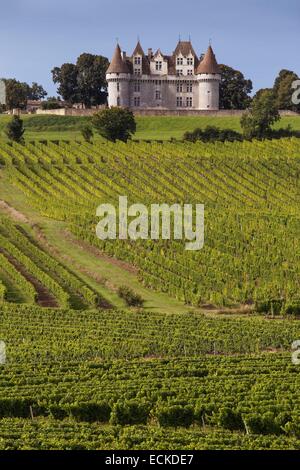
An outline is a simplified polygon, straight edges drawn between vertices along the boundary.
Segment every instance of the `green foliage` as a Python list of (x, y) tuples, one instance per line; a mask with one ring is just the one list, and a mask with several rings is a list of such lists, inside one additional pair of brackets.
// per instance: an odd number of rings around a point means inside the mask
[(149, 404), (140, 402), (135, 400), (128, 400), (124, 402), (117, 402), (113, 407), (110, 420), (111, 424), (117, 425), (121, 425), (146, 424), (149, 416)]
[(297, 105), (292, 102), (292, 95), (295, 91), (292, 87), (293, 82), (300, 79), (297, 74), (288, 70), (284, 69), (280, 71), (280, 72), (275, 81), (273, 89), (276, 101), (276, 106), (281, 110), (290, 110), (296, 112), (300, 112), (300, 104)]
[(61, 100), (55, 97), (49, 97), (47, 100), (42, 102), (42, 109), (45, 110), (59, 109), (62, 107), (62, 103)]
[(267, 412), (262, 415), (257, 414), (253, 414), (245, 418), (245, 422), (248, 432), (252, 434), (279, 434), (281, 431), (280, 426), (276, 422), (273, 412)]
[(98, 403), (91, 402), (75, 404), (69, 407), (69, 411), (72, 417), (79, 421), (93, 422), (97, 421), (98, 422), (108, 422), (110, 418), (111, 409), (108, 403), (104, 401)]
[(284, 299), (272, 299), (268, 300), (261, 300), (257, 301), (255, 305), (255, 309), (258, 313), (262, 313), (274, 315), (279, 315), (282, 311), (284, 303)]
[(244, 75), (239, 71), (235, 70), (228, 66), (224, 65), (220, 65), (221, 74), (220, 95), (220, 109), (236, 109), (238, 110), (245, 109), (249, 106), (251, 102), (251, 98), (249, 95), (252, 90), (252, 81), (245, 79)]
[(90, 143), (93, 137), (93, 131), (91, 126), (90, 125), (86, 125), (82, 127), (81, 132), (83, 137), (86, 142)]
[(160, 426), (164, 427), (171, 426), (175, 427), (180, 426), (188, 427), (193, 423), (194, 417), (194, 412), (192, 406), (184, 406), (175, 405), (171, 406), (164, 406), (158, 409), (156, 413), (157, 418)]
[(15, 115), (7, 125), (6, 130), (6, 134), (9, 139), (16, 142), (23, 142), (23, 135), (25, 131), (23, 127), (23, 120), (19, 118), (20, 117)]
[(140, 307), (142, 306), (144, 301), (140, 295), (136, 293), (130, 288), (126, 286), (120, 286), (117, 292), (120, 298), (124, 299), (127, 305), (130, 306)]
[(253, 99), (249, 110), (241, 117), (241, 126), (243, 130), (244, 137), (247, 139), (258, 138), (265, 138), (271, 135), (271, 126), (280, 119), (278, 108), (273, 90), (265, 89), (267, 90), (260, 90)]
[(77, 58), (76, 64), (66, 63), (59, 67), (55, 67), (52, 71), (53, 80), (55, 84), (58, 84), (58, 92), (61, 97), (70, 103), (82, 103), (88, 107), (102, 104), (106, 102), (107, 94), (107, 85), (105, 76), (109, 63), (108, 59), (102, 56), (95, 55), (84, 53)]
[(135, 133), (136, 129), (136, 125), (133, 113), (128, 109), (114, 107), (108, 108), (98, 112), (93, 115), (92, 122), (93, 125), (101, 136), (109, 140), (114, 142), (118, 140), (126, 142)]
[(191, 142), (195, 142), (199, 140), (205, 142), (218, 142), (218, 141), (222, 142), (229, 141), (233, 142), (234, 141), (242, 141), (242, 135), (230, 129), (220, 129), (214, 126), (207, 126), (202, 130), (201, 128), (197, 128), (191, 132), (185, 132), (183, 139)]
[(233, 430), (245, 430), (245, 427), (241, 413), (238, 411), (227, 407), (220, 409), (219, 420), (219, 425), (224, 428), (226, 429)]

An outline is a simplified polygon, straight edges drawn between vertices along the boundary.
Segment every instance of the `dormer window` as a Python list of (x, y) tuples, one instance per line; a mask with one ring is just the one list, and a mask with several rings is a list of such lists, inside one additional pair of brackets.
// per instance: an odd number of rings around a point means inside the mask
[(183, 65), (183, 58), (182, 57), (178, 57), (177, 60), (177, 65)]
[(183, 74), (183, 70), (182, 69), (178, 69), (176, 72), (177, 76), (182, 76)]
[(192, 57), (188, 57), (187, 60), (187, 65), (193, 65), (193, 58)]
[(140, 65), (141, 63), (141, 57), (140, 56), (136, 56), (135, 58), (134, 56), (134, 64), (136, 65)]
[(187, 75), (189, 76), (193, 75), (193, 70), (192, 69), (188, 69), (187, 71)]
[(155, 63), (155, 67), (157, 71), (161, 71), (162, 69), (162, 61), (156, 61)]
[(134, 74), (136, 75), (140, 75), (141, 73), (141, 69), (137, 68), (134, 69)]

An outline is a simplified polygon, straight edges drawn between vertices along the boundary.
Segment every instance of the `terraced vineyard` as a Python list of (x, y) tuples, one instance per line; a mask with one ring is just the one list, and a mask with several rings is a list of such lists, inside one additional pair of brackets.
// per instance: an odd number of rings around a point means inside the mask
[[(300, 226), (299, 213), (300, 191), (299, 183), (300, 167), (300, 145), (298, 139), (283, 139), (278, 141), (224, 144), (111, 144), (33, 144), (8, 146), (1, 144), (0, 157), (11, 182), (26, 194), (30, 202), (45, 216), (66, 221), (75, 235), (115, 257), (132, 263), (139, 269), (142, 282), (150, 288), (159, 289), (191, 305), (213, 304), (217, 306), (252, 303), (258, 299), (283, 298), (289, 301), (299, 298), (299, 240)], [(189, 252), (184, 250), (182, 241), (114, 241), (99, 241), (95, 235), (96, 207), (103, 202), (112, 202), (117, 205), (119, 195), (127, 195), (130, 203), (141, 202), (147, 205), (154, 203), (203, 203), (205, 207), (205, 246), (201, 251)]]
[[(0, 143), (0, 185), (9, 185), (9, 205), (3, 202), (0, 218), (0, 340), (6, 344), (6, 363), (0, 366), (0, 449), (300, 449), (299, 367), (291, 362), (291, 343), (300, 338), (300, 322), (293, 314), (275, 318), (258, 315), (253, 310), (254, 301), (278, 299), (288, 303), (299, 300), (300, 168), (300, 145), (298, 139), (283, 139), (277, 141), (227, 144), (137, 143), (27, 143), (23, 145)], [(101, 241), (95, 237), (96, 209), (101, 202), (118, 204), (118, 195), (128, 195), (128, 203), (203, 203), (205, 207), (205, 245), (201, 251), (184, 251), (184, 242), (175, 240)], [(47, 221), (60, 224), (92, 256), (103, 252), (114, 263), (123, 261), (130, 285), (130, 270), (138, 271), (139, 281), (152, 293), (161, 291), (191, 306), (184, 311), (163, 313), (152, 308), (117, 309), (102, 296), (90, 268), (81, 269), (47, 239), (48, 234), (31, 220), (31, 212)], [(25, 210), (24, 220), (14, 213), (14, 208)], [(24, 200), (20, 209), (20, 194)]]

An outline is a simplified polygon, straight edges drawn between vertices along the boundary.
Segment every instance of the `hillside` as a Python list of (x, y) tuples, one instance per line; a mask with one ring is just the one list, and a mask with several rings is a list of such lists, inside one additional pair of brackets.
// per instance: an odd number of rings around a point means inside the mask
[[(183, 135), (186, 131), (191, 131), (198, 127), (204, 127), (208, 125), (212, 125), (223, 128), (229, 128), (237, 131), (241, 131), (240, 124), (240, 117), (234, 117), (180, 116), (169, 117), (171, 116), (136, 116), (137, 130), (134, 139), (157, 140), (168, 140), (172, 138), (181, 139)], [(34, 139), (81, 139), (80, 127), (90, 119), (88, 117), (60, 116), (23, 115), (22, 117), (26, 131), (25, 136), (27, 140)], [(275, 128), (285, 128), (288, 126), (295, 130), (300, 130), (300, 116), (294, 117), (283, 117), (280, 122), (276, 123)], [(4, 115), (0, 115), (0, 136), (4, 137), (3, 129), (10, 118)], [(95, 136), (97, 140), (101, 140), (100, 137)]]
[[(300, 144), (297, 138), (272, 141), (217, 144), (96, 142), (92, 144), (74, 142), (28, 142), (24, 145), (0, 143), (0, 340), (6, 344), (6, 364), (0, 367), (0, 449), (299, 449), (300, 426), (299, 387), (299, 367), (291, 362), (291, 345), (300, 335), (300, 320), (295, 316), (272, 311), (272, 315), (261, 315), (255, 309), (255, 302), (280, 299), (283, 307), (299, 300), (300, 166)], [(205, 207), (205, 241), (203, 250), (186, 252), (182, 240), (101, 241), (95, 236), (96, 208), (101, 203), (118, 204), (118, 195), (127, 195), (129, 203), (203, 203)], [(142, 296), (145, 301), (142, 308), (129, 308), (116, 292), (124, 284)]]

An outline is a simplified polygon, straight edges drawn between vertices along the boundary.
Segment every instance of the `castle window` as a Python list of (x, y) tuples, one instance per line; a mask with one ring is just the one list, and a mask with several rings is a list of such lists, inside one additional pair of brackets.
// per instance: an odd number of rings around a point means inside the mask
[(178, 69), (176, 72), (177, 76), (182, 76), (183, 74), (183, 70), (182, 69)]
[(140, 83), (138, 82), (134, 82), (134, 92), (140, 92)]
[(140, 97), (134, 97), (134, 105), (135, 107), (139, 107), (140, 105)]
[(117, 106), (120, 106), (120, 98), (118, 95), (117, 100)]
[(177, 60), (177, 65), (183, 65), (183, 58), (182, 57), (178, 57)]
[(156, 69), (157, 71), (161, 71), (162, 69), (162, 61), (156, 61), (155, 63)]
[(183, 91), (183, 86), (181, 82), (178, 82), (177, 85), (177, 93), (179, 93)]
[(193, 91), (193, 87), (192, 82), (188, 82), (187, 85), (187, 90), (185, 90), (189, 93), (191, 93)]
[(193, 65), (193, 58), (189, 58), (188, 56), (187, 61), (187, 65)]
[(134, 64), (136, 65), (140, 65), (141, 63), (141, 57), (137, 56), (135, 57), (134, 58)]
[(140, 75), (141, 73), (141, 69), (137, 68), (134, 69), (134, 74), (136, 75)]
[(117, 83), (117, 89), (118, 93), (120, 89), (120, 85), (118, 81)]
[(187, 71), (187, 75), (191, 76), (192, 74), (193, 76), (193, 70), (192, 69), (188, 69)]
[(187, 97), (186, 100), (186, 107), (192, 107), (193, 103), (192, 102), (192, 97)]
[(182, 107), (183, 105), (183, 101), (182, 97), (177, 97), (176, 100), (176, 106), (178, 107)]
[(156, 90), (155, 95), (155, 99), (157, 100), (161, 100), (161, 92), (158, 90)]

